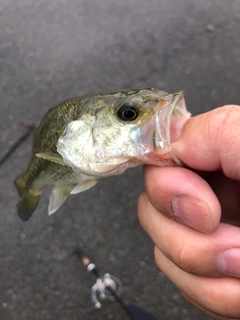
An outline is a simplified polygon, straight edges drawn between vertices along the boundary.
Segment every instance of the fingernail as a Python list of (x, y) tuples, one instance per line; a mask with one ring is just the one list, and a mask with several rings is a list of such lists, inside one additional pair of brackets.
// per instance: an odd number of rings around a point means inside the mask
[(199, 231), (206, 233), (212, 232), (212, 216), (211, 211), (207, 203), (204, 201), (194, 197), (185, 195), (181, 195), (176, 197), (172, 202), (172, 208), (174, 220), (178, 221)]
[(240, 249), (238, 248), (232, 248), (225, 251), (218, 256), (217, 264), (218, 268), (219, 271), (224, 274), (227, 275), (235, 277), (240, 278)]

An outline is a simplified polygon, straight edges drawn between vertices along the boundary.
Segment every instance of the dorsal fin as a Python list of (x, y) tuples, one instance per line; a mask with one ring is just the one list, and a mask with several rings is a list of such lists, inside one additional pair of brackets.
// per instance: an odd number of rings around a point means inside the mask
[(19, 196), (22, 196), (26, 190), (26, 177), (25, 179), (26, 174), (25, 172), (20, 175), (14, 180), (14, 184), (18, 191)]
[(17, 209), (19, 217), (24, 221), (25, 221), (29, 220), (36, 208), (40, 199), (42, 192), (41, 190), (35, 191), (28, 189), (22, 195), (17, 205)]

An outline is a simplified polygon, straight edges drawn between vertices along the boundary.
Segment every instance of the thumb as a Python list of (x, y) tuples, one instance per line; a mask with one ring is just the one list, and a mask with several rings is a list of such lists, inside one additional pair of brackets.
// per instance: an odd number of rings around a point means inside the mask
[(191, 118), (184, 123), (180, 136), (172, 145), (173, 151), (177, 158), (181, 160), (186, 165), (194, 169), (204, 171), (211, 171), (222, 170), (227, 177), (240, 180), (240, 106), (234, 105), (226, 105), (226, 106), (215, 109), (211, 111)]

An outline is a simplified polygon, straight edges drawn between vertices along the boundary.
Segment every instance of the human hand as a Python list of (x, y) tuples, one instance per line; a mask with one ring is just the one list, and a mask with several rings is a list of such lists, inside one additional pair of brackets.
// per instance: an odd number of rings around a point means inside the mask
[(142, 193), (139, 199), (138, 208), (140, 222), (155, 244), (155, 258), (158, 266), (166, 276), (172, 280), (189, 302), (213, 319), (240, 319), (240, 178), (240, 106), (228, 105), (186, 120), (180, 133), (173, 134), (175, 140), (180, 135), (179, 139), (172, 143), (174, 154), (189, 168), (177, 167), (165, 167), (145, 166), (144, 173), (146, 188), (146, 192)]

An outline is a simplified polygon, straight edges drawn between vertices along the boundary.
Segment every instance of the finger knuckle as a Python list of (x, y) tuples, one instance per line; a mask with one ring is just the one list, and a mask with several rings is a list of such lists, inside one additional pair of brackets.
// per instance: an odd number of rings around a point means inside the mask
[(240, 111), (240, 106), (232, 105), (228, 105), (223, 107), (215, 109), (212, 113), (208, 113), (207, 130), (207, 139), (210, 144), (212, 150), (215, 150), (219, 157), (219, 161), (223, 170), (229, 177), (240, 178), (238, 170), (238, 166), (234, 165), (234, 158), (239, 157), (240, 151), (239, 135)]
[(216, 109), (211, 112), (207, 113), (207, 137), (213, 148), (219, 148), (219, 146), (221, 146), (223, 141), (223, 137), (229, 136), (229, 132), (233, 133), (232, 132), (233, 127), (239, 128), (240, 114), (240, 106), (234, 105), (227, 105)]
[(178, 266), (180, 268), (186, 272), (193, 274), (196, 272), (195, 263), (194, 258), (191, 253), (192, 252), (192, 248), (189, 247), (188, 243), (184, 242), (182, 242), (179, 246), (177, 253), (177, 259), (176, 263)]

